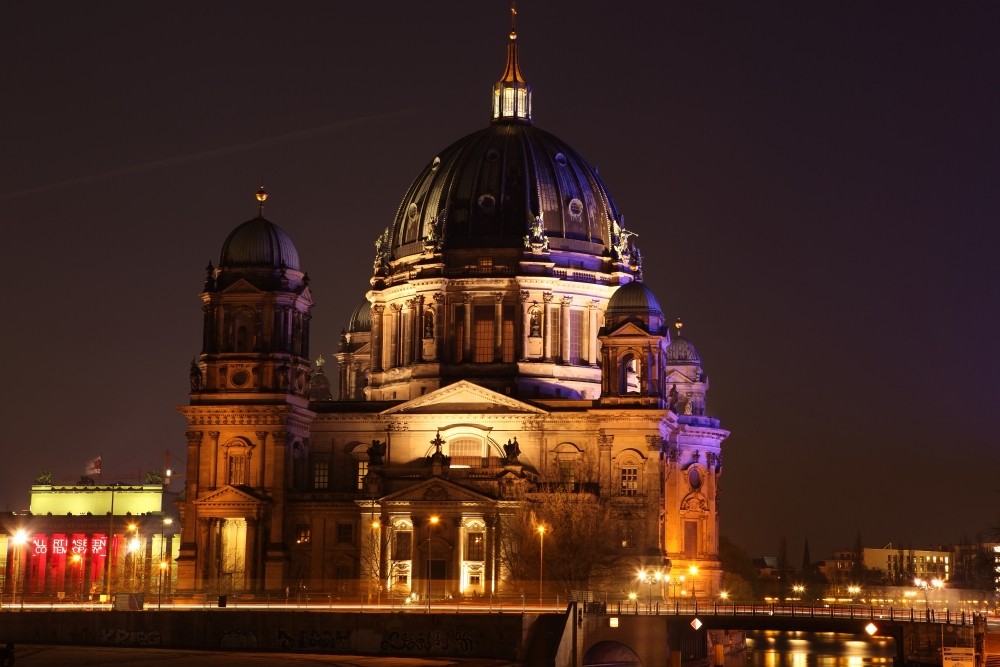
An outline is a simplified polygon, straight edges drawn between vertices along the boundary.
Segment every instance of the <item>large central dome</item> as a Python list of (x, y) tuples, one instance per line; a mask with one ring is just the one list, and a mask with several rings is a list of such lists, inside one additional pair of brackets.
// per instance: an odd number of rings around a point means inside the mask
[(611, 246), (611, 224), (620, 218), (611, 198), (592, 166), (565, 142), (529, 123), (517, 120), (503, 120), (458, 140), (435, 157), (410, 186), (396, 214), (390, 234), (394, 260), (422, 252), (429, 239), (440, 250), (464, 248), (524, 248), (538, 217), (551, 250), (568, 250), (604, 256)]
[(516, 31), (510, 31), (506, 67), (493, 89), (491, 126), (461, 138), (430, 159), (404, 195), (392, 223), (377, 240), (373, 284), (397, 284), (412, 277), (414, 265), (419, 264), (423, 276), (436, 265), (452, 276), (477, 265), (490, 250), (496, 265), (518, 275), (535, 274), (541, 265), (605, 273), (603, 280), (620, 284), (641, 271), (640, 258), (616, 206), (594, 168), (568, 144), (532, 124), (532, 91), (519, 69)]

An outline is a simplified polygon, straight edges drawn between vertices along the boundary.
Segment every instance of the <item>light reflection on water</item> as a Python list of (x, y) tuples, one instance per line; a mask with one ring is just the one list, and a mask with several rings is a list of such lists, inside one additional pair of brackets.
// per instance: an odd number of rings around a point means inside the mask
[(767, 631), (754, 631), (747, 634), (747, 653), (727, 656), (726, 667), (892, 667), (896, 653), (895, 642), (889, 638), (860, 636), (841, 633), (815, 633), (796, 631), (789, 632)]

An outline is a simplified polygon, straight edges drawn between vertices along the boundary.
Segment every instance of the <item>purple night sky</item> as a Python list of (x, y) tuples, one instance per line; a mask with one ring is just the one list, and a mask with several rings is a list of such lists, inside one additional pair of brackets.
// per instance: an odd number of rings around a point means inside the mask
[[(723, 532), (754, 556), (776, 553), (783, 535), (794, 563), (807, 536), (814, 559), (852, 545), (859, 530), (866, 546), (925, 546), (988, 534), (998, 515), (997, 331), (1000, 327), (998, 244), (1000, 160), (1000, 7), (996, 3), (830, 2), (611, 3), (594, 0), (524, 0), (518, 7), (522, 70), (534, 87), (535, 123), (571, 144), (598, 169), (644, 252), (646, 276), (670, 319), (681, 315), (713, 381), (707, 409), (734, 433), (725, 444), (721, 504)], [(270, 195), (265, 214), (294, 238), (317, 301), (312, 327), (312, 355), (333, 356), (345, 320), (367, 291), (376, 237), (390, 221), (410, 181), (445, 145), (488, 124), (491, 86), (501, 73), (509, 18), (504, 0), (441, 0), (432, 2), (16, 3), (5, 7), (0, 49), (4, 104), (0, 105), (0, 218), (4, 237), (2, 357), (6, 375), (0, 510), (26, 510), (31, 479), (45, 468), (61, 483), (78, 480), (88, 459), (102, 453), (107, 477), (162, 466), (165, 449), (183, 470), (185, 420), (173, 408), (187, 402), (189, 360), (201, 350), (201, 281), (231, 228), (256, 215), (255, 192), (262, 178)]]

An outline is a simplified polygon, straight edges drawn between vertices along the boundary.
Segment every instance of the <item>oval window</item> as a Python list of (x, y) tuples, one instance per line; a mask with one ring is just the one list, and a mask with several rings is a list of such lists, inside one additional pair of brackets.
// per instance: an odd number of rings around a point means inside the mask
[(700, 471), (697, 467), (690, 468), (688, 473), (690, 486), (695, 489), (699, 489), (702, 483), (702, 479)]
[(407, 209), (407, 218), (411, 221), (415, 221), (418, 216), (418, 206), (414, 203), (410, 203)]
[(431, 171), (436, 171), (439, 166), (441, 162), (441, 161), (440, 157), (435, 157), (432, 162), (431, 167)]
[(495, 199), (493, 195), (489, 194), (483, 194), (478, 199), (478, 204), (481, 210), (488, 213), (492, 213), (495, 208)]
[(576, 217), (582, 216), (583, 208), (583, 203), (578, 199), (573, 198), (568, 205), (568, 210), (571, 216)]
[(554, 159), (557, 164), (564, 166), (567, 164), (567, 157), (562, 153), (560, 152), (555, 154)]

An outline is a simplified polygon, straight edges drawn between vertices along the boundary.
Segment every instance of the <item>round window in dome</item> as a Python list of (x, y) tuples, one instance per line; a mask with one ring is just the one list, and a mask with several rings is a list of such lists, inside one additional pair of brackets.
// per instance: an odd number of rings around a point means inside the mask
[(583, 203), (578, 199), (574, 198), (569, 202), (567, 207), (569, 214), (575, 218), (579, 218), (583, 212)]
[(561, 166), (565, 166), (567, 163), (567, 157), (562, 153), (560, 152), (555, 154), (554, 158), (555, 162)]
[(491, 194), (483, 194), (478, 199), (478, 204), (481, 210), (487, 213), (492, 213), (495, 209), (495, 197)]
[(407, 217), (411, 222), (416, 220), (419, 212), (416, 204), (411, 202), (407, 208)]
[(432, 171), (436, 171), (437, 169), (440, 165), (441, 161), (440, 157), (436, 156), (433, 160), (431, 166)]
[(499, 158), (499, 154), (497, 150), (491, 148), (487, 151), (485, 156), (488, 161), (494, 162)]

